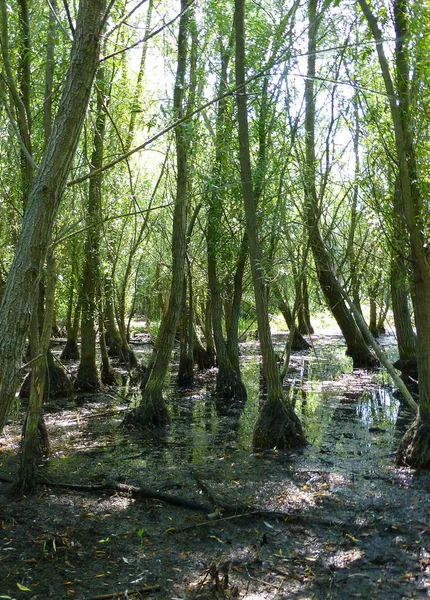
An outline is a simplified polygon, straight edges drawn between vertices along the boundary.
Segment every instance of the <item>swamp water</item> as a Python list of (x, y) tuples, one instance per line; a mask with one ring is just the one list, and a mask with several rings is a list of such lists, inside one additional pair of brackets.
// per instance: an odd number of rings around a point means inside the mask
[[(207, 496), (198, 481), (203, 479), (214, 497), (231, 506), (250, 506), (249, 515), (213, 518), (151, 500), (135, 502), (132, 498), (52, 490), (25, 505), (10, 506), (8, 514), (18, 521), (6, 545), (19, 552), (19, 532), (31, 518), (33, 546), (44, 547), (46, 531), (54, 528), (76, 544), (67, 542), (67, 567), (59, 553), (49, 553), (61, 573), (51, 584), (53, 598), (76, 597), (87, 600), (109, 592), (132, 598), (142, 597), (167, 600), (238, 598), (242, 600), (345, 599), (370, 595), (377, 599), (430, 598), (430, 476), (394, 467), (396, 445), (413, 417), (398, 399), (384, 371), (354, 371), (339, 336), (319, 336), (310, 352), (294, 354), (284, 386), (304, 425), (309, 444), (305, 449), (288, 456), (276, 451), (252, 454), (252, 433), (262, 399), (258, 344), (242, 344), (242, 374), (249, 395), (245, 403), (226, 405), (213, 400), (213, 378), (204, 374), (193, 389), (180, 392), (173, 384), (166, 390), (173, 422), (164, 432), (151, 435), (123, 431), (120, 427), (125, 412), (139, 400), (139, 393), (126, 387), (101, 394), (46, 406), (45, 414), (52, 444), (52, 456), (40, 465), (48, 480), (95, 485), (107, 480), (148, 487), (188, 499), (207, 503)], [(19, 440), (19, 426), (13, 423), (7, 430), (2, 449), (3, 472), (13, 477)], [(33, 572), (22, 570), (21, 581), (33, 582), (42, 578), (44, 565), (40, 563)], [(14, 599), (29, 598), (29, 593), (17, 593), (10, 569), (5, 580), (13, 582), (0, 593), (14, 591)], [(277, 352), (283, 352), (284, 338), (275, 339)], [(136, 350), (143, 357), (149, 348), (136, 345)], [(0, 582), (5, 574), (0, 559)], [(27, 540), (23, 556), (31, 547)], [(154, 583), (162, 589), (150, 591)], [(393, 340), (386, 338), (388, 350)]]

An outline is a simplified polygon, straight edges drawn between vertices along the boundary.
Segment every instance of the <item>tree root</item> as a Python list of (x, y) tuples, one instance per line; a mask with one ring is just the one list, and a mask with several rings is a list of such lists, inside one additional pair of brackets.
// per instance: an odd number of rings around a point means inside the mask
[(281, 450), (289, 451), (306, 445), (306, 441), (300, 421), (293, 409), (285, 405), (283, 401), (279, 399), (273, 400), (268, 399), (263, 406), (254, 429), (253, 438), (253, 444), (254, 450), (270, 449), (275, 447)]
[(241, 379), (240, 374), (233, 370), (222, 369), (220, 368), (217, 374), (215, 395), (220, 399), (227, 401), (245, 401), (247, 398), (247, 393), (246, 388)]
[(147, 385), (142, 392), (141, 404), (126, 415), (122, 424), (123, 428), (134, 429), (157, 429), (166, 427), (171, 421), (170, 414), (161, 390), (155, 389), (150, 389)]
[(405, 434), (400, 443), (396, 458), (396, 464), (400, 466), (406, 466), (419, 469), (430, 469), (430, 423), (422, 422), (419, 416)]

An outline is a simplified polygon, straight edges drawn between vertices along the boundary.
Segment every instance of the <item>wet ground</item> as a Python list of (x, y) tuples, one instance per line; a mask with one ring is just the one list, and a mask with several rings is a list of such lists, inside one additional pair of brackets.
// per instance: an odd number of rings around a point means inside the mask
[[(50, 482), (40, 486), (36, 494), (18, 500), (9, 498), (10, 484), (0, 481), (0, 598), (65, 599), (141, 598), (175, 600), (230, 598), (249, 600), (374, 598), (384, 600), (430, 597), (430, 475), (393, 466), (397, 443), (413, 417), (397, 399), (384, 372), (353, 371), (338, 335), (317, 335), (314, 350), (292, 356), (292, 369), (286, 380), (286, 389), (306, 428), (309, 447), (289, 457), (276, 451), (253, 455), (250, 442), (260, 400), (260, 374), (256, 343), (242, 345), (243, 376), (249, 393), (246, 404), (220, 407), (212, 398), (213, 376), (201, 375), (199, 385), (187, 392), (169, 391), (172, 425), (163, 435), (147, 437), (119, 429), (123, 416), (139, 395), (128, 387), (46, 405), (46, 418), (52, 445), (52, 456), (40, 464), (40, 472)], [(1, 441), (0, 478), (13, 480), (17, 474), (21, 412), (18, 408)], [(176, 506), (162, 498), (137, 497), (136, 487), (195, 503), (187, 507)], [(83, 490), (58, 487), (58, 483), (93, 486)], [(135, 485), (126, 493), (117, 484)], [(135, 345), (140, 353), (149, 351), (144, 345)], [(389, 348), (393, 341), (388, 337), (383, 342)], [(281, 350), (282, 336), (275, 341)]]

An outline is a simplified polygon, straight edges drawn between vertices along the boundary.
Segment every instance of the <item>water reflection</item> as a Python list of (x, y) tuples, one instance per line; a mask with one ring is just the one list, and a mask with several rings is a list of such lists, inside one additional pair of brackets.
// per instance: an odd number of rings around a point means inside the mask
[[(167, 468), (180, 464), (205, 464), (212, 460), (222, 460), (236, 452), (250, 453), (253, 433), (263, 395), (258, 346), (247, 343), (242, 356), (242, 376), (248, 392), (247, 401), (238, 403), (218, 403), (213, 393), (213, 381), (204, 381), (200, 387), (185, 393), (174, 386), (174, 375), (165, 390), (173, 423), (162, 433), (147, 434), (123, 432), (118, 428), (124, 412), (140, 401), (140, 392), (135, 390), (130, 394), (128, 388), (119, 389), (116, 402), (111, 395), (110, 406), (104, 417), (95, 415), (97, 406), (86, 403), (85, 410), (95, 414), (88, 418), (81, 434), (95, 443), (97, 439), (103, 439), (103, 433), (111, 438), (113, 451), (108, 460), (124, 462), (115, 466), (123, 479), (136, 465), (146, 469), (162, 465)], [(373, 373), (353, 371), (351, 359), (346, 357), (344, 347), (336, 337), (333, 344), (323, 339), (321, 344), (307, 353), (299, 353), (292, 356), (290, 370), (284, 382), (285, 391), (303, 423), (312, 451), (330, 454), (335, 453), (341, 457), (365, 457), (382, 446), (389, 452), (394, 450), (411, 417), (394, 393), (383, 370)], [(63, 436), (70, 435), (65, 428)]]

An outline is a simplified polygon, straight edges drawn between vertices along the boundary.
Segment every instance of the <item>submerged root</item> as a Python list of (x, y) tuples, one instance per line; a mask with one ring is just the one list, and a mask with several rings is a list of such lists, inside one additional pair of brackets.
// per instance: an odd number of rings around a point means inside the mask
[(152, 392), (145, 390), (142, 395), (142, 400), (140, 405), (125, 416), (122, 426), (131, 429), (153, 429), (167, 426), (171, 422), (170, 414), (161, 392)]
[(262, 407), (261, 411), (253, 432), (253, 446), (254, 450), (270, 449), (275, 447), (281, 450), (288, 451), (306, 445), (306, 441), (303, 429), (300, 421), (293, 409), (289, 407), (280, 399), (272, 399), (266, 401)]
[(419, 469), (430, 469), (430, 423), (424, 422), (423, 423), (419, 416), (405, 434), (400, 443), (396, 458), (397, 465), (402, 466), (406, 466)]

